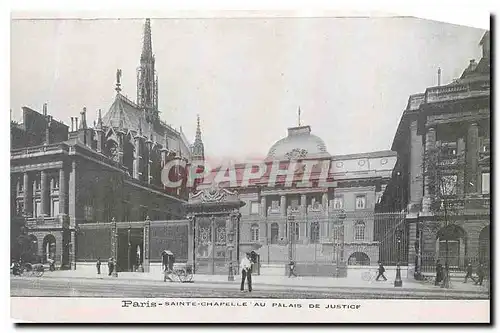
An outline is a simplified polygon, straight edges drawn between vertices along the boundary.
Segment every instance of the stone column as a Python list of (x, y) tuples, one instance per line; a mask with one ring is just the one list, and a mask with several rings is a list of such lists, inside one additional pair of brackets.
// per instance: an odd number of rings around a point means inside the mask
[(73, 160), (69, 177), (68, 201), (68, 212), (70, 220), (70, 224), (71, 226), (75, 226), (76, 222), (76, 215), (77, 195), (76, 190), (77, 192), (76, 183), (76, 165), (77, 167), (76, 161)]
[(153, 142), (150, 140), (149, 140), (145, 143), (147, 144), (147, 148), (146, 171), (146, 178), (147, 176), (146, 182), (149, 184), (153, 183), (152, 182), (152, 146)]
[(422, 136), (417, 133), (417, 120), (412, 120), (410, 127), (410, 203), (414, 208), (410, 209), (415, 210), (417, 205), (417, 207), (421, 205), (423, 193), (422, 189), (423, 183), (422, 169), (423, 161), (423, 151)]
[(188, 241), (187, 239), (188, 245), (188, 254), (187, 263), (193, 265), (194, 265), (193, 260), (193, 246), (195, 237), (194, 236), (194, 221), (195, 217), (192, 217), (194, 218), (188, 220)]
[(25, 172), (24, 175), (23, 179), (24, 191), (23, 197), (24, 203), (24, 209), (25, 213), (28, 217), (33, 215), (32, 188), (30, 184), (30, 181), (28, 172)]
[(210, 219), (211, 237), (212, 249), (212, 253), (208, 254), (210, 255), (210, 259), (209, 264), (210, 265), (209, 269), (209, 273), (213, 275), (215, 274), (215, 253), (216, 233), (216, 226), (215, 228), (216, 223), (216, 219), (215, 217), (211, 217)]
[(69, 262), (70, 268), (76, 269), (76, 258), (75, 254), (76, 250), (75, 236), (75, 232), (74, 230), (70, 230), (70, 235), (69, 254)]
[(287, 214), (286, 201), (286, 197), (285, 195), (281, 195), (280, 200), (280, 211), (279, 232), (279, 239), (284, 238), (285, 240), (288, 236), (286, 233)]
[(50, 215), (47, 213), (51, 210), (47, 210), (49, 201), (48, 194), (47, 173), (44, 169), (41, 172), (41, 183), (40, 202), (41, 210), (40, 214), (41, 216), (45, 216)]
[(460, 195), (464, 194), (465, 178), (465, 171), (463, 167), (460, 167), (465, 165), (465, 155), (466, 153), (465, 142), (464, 138), (460, 137), (458, 140), (457, 145), (457, 151), (459, 167), (457, 176), (457, 194)]
[(135, 149), (134, 154), (133, 173), (133, 177), (136, 179), (140, 180), (142, 175), (141, 168), (142, 151), (141, 146), (141, 137), (137, 136), (136, 138), (135, 136)]
[(309, 239), (308, 235), (308, 231), (309, 225), (307, 217), (307, 196), (304, 194), (302, 194), (300, 203), (301, 207), (301, 211), (299, 219), (300, 225), (300, 230), (299, 241), (302, 243), (308, 243)]
[(261, 244), (266, 245), (268, 244), (269, 238), (267, 230), (267, 218), (266, 220), (267, 211), (266, 207), (267, 207), (266, 197), (262, 195), (261, 199), (260, 208), (260, 214), (259, 233), (259, 240)]
[(66, 213), (66, 199), (67, 193), (66, 176), (64, 168), (60, 168), (62, 169), (59, 169), (59, 214), (61, 215), (65, 215)]
[(478, 174), (479, 145), (479, 131), (477, 123), (471, 123), (468, 129), (467, 144), (467, 156), (466, 160), (467, 164), (467, 170), (466, 185), (467, 193), (477, 193), (479, 189), (478, 182), (479, 177)]
[(326, 192), (322, 194), (322, 206), (324, 211), (323, 218), (324, 219), (320, 224), (320, 238), (321, 242), (325, 242), (327, 237), (328, 221), (329, 210), (328, 203), (328, 193)]
[[(435, 128), (431, 127), (427, 130), (426, 136), (426, 140), (425, 149), (427, 154), (428, 154), (434, 150), (436, 145), (436, 133)], [(427, 212), (431, 211), (430, 210), (431, 200), (432, 193), (430, 193), (429, 184), (430, 180), (426, 177), (424, 181), (424, 196), (422, 204), (422, 211)]]

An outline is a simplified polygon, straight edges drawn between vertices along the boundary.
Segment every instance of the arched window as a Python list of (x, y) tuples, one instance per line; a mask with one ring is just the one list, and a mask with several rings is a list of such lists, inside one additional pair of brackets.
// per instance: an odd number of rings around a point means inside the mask
[(355, 240), (359, 241), (363, 241), (365, 238), (365, 223), (361, 221), (358, 221), (355, 225)]
[(258, 224), (252, 224), (250, 229), (251, 239), (252, 242), (257, 242), (259, 239), (259, 228)]
[(311, 228), (310, 237), (310, 242), (313, 243), (319, 243), (320, 233), (319, 223), (317, 222), (312, 222), (310, 228)]

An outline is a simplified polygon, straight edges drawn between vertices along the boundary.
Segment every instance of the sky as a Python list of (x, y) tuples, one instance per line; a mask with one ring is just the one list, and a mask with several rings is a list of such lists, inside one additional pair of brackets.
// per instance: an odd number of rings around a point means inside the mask
[[(446, 84), (459, 77), (471, 59), (480, 59), (481, 50), (478, 44), (485, 30), (414, 18), (281, 18), (213, 19), (152, 19), (151, 24), (153, 49), (159, 81), (159, 104), (162, 120), (176, 128), (181, 127), (187, 138), (193, 142), (196, 129), (196, 115), (200, 115), (205, 154), (213, 159), (229, 158), (240, 161), (250, 157), (265, 157), (273, 143), (286, 136), (288, 127), (298, 125), (297, 111), (300, 105), (302, 125), (311, 125), (312, 133), (323, 139), (330, 154), (339, 155), (390, 149), (399, 120), (411, 94), (423, 92), (428, 87), (437, 85), (437, 68), (442, 68), (442, 84)], [(87, 123), (92, 124), (100, 107), (106, 113), (114, 100), (116, 69), (122, 69), (122, 93), (136, 100), (136, 71), (141, 51), (144, 20), (122, 19), (100, 19), (96, 20), (14, 20), (11, 24), (11, 109), (13, 120), (21, 120), (21, 106), (28, 106), (41, 112), (43, 103), (48, 103), (48, 112), (56, 119), (70, 125), (71, 116), (79, 117), (83, 106), (87, 108)]]

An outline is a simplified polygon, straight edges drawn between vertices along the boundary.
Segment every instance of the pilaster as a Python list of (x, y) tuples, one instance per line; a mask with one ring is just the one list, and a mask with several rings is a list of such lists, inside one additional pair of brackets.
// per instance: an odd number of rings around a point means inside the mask
[(76, 172), (77, 164), (75, 160), (73, 160), (71, 165), (71, 169), (69, 177), (69, 181), (68, 198), (69, 201), (68, 206), (68, 211), (70, 218), (70, 225), (75, 227), (76, 223), (76, 214), (77, 194), (76, 181), (77, 177)]
[(260, 208), (260, 218), (261, 222), (259, 224), (259, 242), (264, 245), (266, 245), (268, 240), (267, 224), (266, 217), (266, 210), (267, 204), (265, 195), (261, 197)]
[(44, 169), (41, 172), (41, 181), (40, 202), (40, 210), (41, 208), (40, 215), (43, 216), (47, 216), (48, 214), (47, 205), (49, 200), (48, 195), (47, 173)]
[(59, 214), (62, 215), (66, 215), (66, 207), (67, 203), (66, 202), (67, 194), (67, 190), (66, 177), (65, 170), (66, 169), (63, 168), (59, 169)]
[(33, 195), (32, 188), (30, 185), (30, 180), (29, 173), (25, 172), (23, 176), (24, 190), (24, 207), (25, 213), (28, 217), (33, 215), (33, 202), (32, 197)]
[(467, 193), (477, 193), (479, 188), (478, 185), (478, 170), (479, 148), (479, 131), (477, 123), (471, 123), (468, 129), (467, 144), (467, 175), (466, 179), (467, 189)]

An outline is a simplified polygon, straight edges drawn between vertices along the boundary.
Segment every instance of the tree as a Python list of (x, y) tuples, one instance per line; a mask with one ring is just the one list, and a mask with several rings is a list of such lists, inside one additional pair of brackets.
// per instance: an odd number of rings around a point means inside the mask
[(425, 165), (424, 171), (426, 188), (430, 202), (425, 203), (433, 214), (435, 219), (438, 223), (436, 228), (444, 232), (436, 234), (438, 238), (444, 237), (445, 242), (445, 272), (443, 286), (449, 288), (449, 239), (451, 230), (456, 229), (452, 227), (464, 212), (464, 185), (459, 179), (459, 175), (465, 175), (463, 153), (458, 154), (456, 150), (445, 145), (441, 145), (434, 148), (426, 150), (424, 161)]

